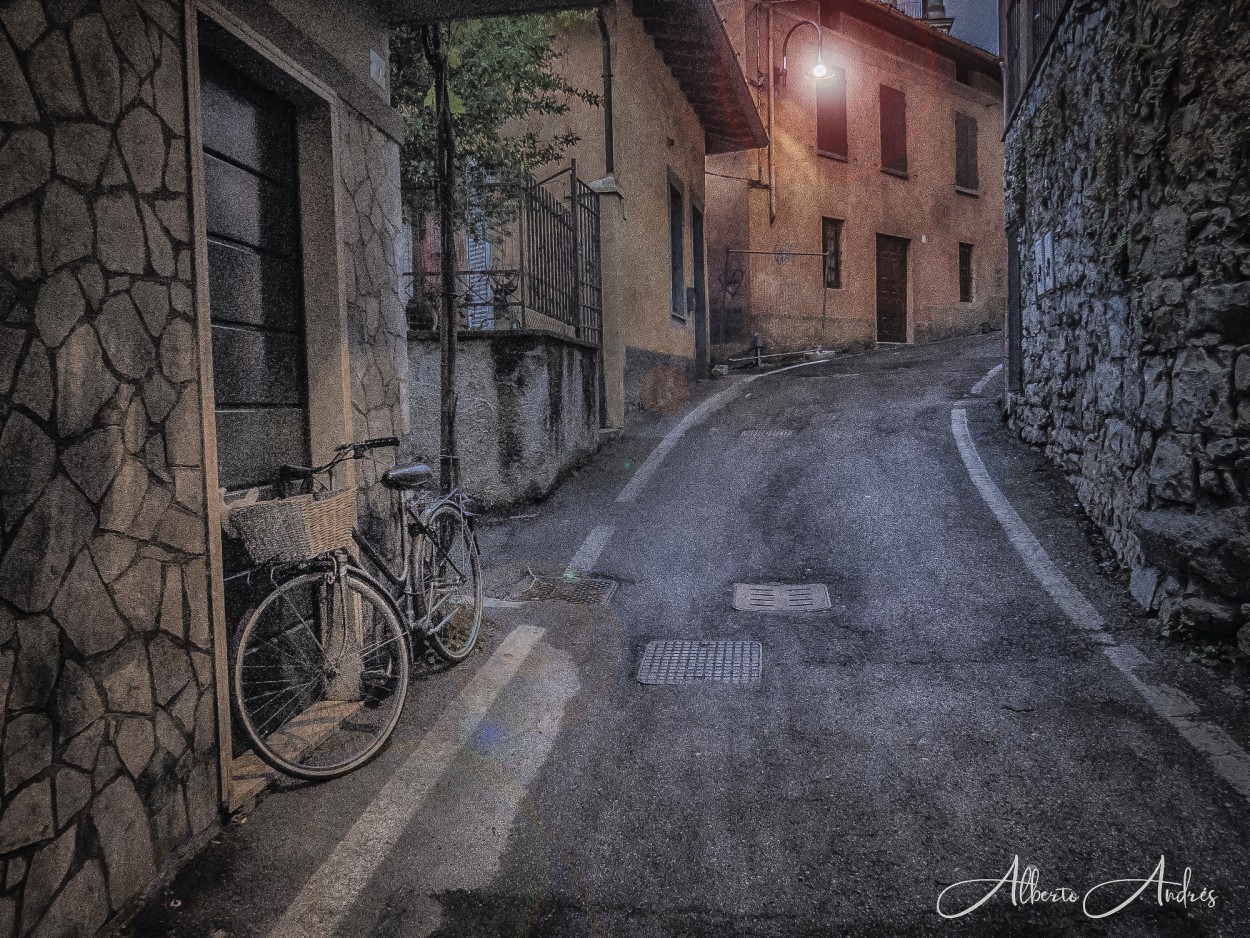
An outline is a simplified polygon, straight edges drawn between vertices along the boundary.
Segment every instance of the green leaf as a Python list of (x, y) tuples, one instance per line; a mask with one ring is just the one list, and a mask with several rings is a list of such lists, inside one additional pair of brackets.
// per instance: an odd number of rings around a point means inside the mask
[(436, 96), (435, 87), (431, 85), (424, 99), (423, 103), (425, 107), (432, 108), (436, 105)]
[(458, 116), (466, 113), (465, 101), (459, 96), (453, 92), (449, 92), (449, 108), (452, 114)]

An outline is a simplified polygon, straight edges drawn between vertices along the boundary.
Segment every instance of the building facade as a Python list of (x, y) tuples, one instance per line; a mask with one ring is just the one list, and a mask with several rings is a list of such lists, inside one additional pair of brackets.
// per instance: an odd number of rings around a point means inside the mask
[[(123, 909), (237, 797), (227, 678), (230, 542), (221, 529), (226, 501), (270, 480), (281, 462), (321, 459), (346, 440), (405, 432), (406, 330), (398, 289), (400, 125), (385, 87), (388, 19), (374, 4), (336, 5), (325, 0), (98, 0), (70, 3), (27, 1), (0, 6), (0, 612), (0, 733), (4, 737), (0, 840), (0, 937), (90, 935)], [(386, 510), (368, 474), (360, 478), (364, 523)]]
[(1132, 574), (1132, 593), (1145, 608), (1157, 610), (1166, 631), (1226, 640), (1250, 619), (1250, 150), (1247, 145), (1250, 43), (1250, 3), (1178, 5), (1170, 2), (1011, 0), (1000, 5), (1008, 77), (1007, 218), (1013, 265), (1008, 354), (1011, 426), (1069, 473), (1087, 513), (1101, 526)]
[(672, 0), (617, 0), (569, 27), (563, 36), (561, 68), (572, 85), (603, 93), (603, 107), (576, 106), (569, 114), (543, 124), (544, 129), (574, 132), (580, 139), (569, 155), (576, 160), (578, 172), (600, 195), (605, 418), (608, 427), (619, 427), (641, 410), (663, 410), (685, 400), (682, 389), (706, 364), (708, 353), (705, 162), (706, 156), (764, 145), (765, 135), (738, 63), (711, 0), (683, 3)]
[[(772, 350), (843, 347), (878, 342), (918, 342), (971, 332), (1001, 323), (1006, 295), (1006, 252), (1002, 229), (1001, 127), (1002, 121), (1000, 64), (995, 56), (953, 38), (940, 3), (913, 4), (916, 17), (876, 0), (829, 0), (787, 3), (726, 0), (718, 5), (756, 95), (772, 141), (768, 149), (708, 159), (708, 237), (713, 340), (725, 354), (734, 354), (757, 332)], [(824, 77), (812, 75), (818, 61)]]

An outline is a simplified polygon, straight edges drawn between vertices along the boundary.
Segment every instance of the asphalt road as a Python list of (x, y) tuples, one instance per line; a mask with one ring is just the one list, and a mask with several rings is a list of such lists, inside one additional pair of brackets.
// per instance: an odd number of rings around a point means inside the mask
[[(1154, 641), (1127, 601), (1122, 581), (1104, 570), (1067, 487), (1034, 452), (1011, 440), (994, 407), (1001, 376), (976, 397), (969, 390), (999, 359), (1000, 336), (846, 356), (745, 382), (735, 378), (694, 389), (695, 398), (735, 386), (737, 394), (681, 438), (633, 501), (617, 502), (619, 491), (681, 414), (649, 420), (606, 450), (545, 503), (487, 523), (481, 532), (493, 596), (504, 598), (527, 571), (559, 574), (596, 527), (612, 529), (590, 569), (620, 584), (608, 607), (549, 602), (493, 608), (481, 651), (458, 669), (420, 673), (395, 741), (375, 762), (349, 777), (319, 786), (283, 785), (229, 827), (151, 898), (132, 927), (139, 936), (579, 936), (1250, 935), (1248, 803), (1107, 659), (1107, 644), (1141, 651), (1140, 679), (1184, 688), (1205, 716), (1243, 742), (1244, 697), (1227, 675), (1184, 662), (1184, 650)], [(1056, 564), (1107, 620), (1104, 634), (1075, 627), (1028, 571), (969, 477), (951, 432), (951, 409), (964, 408), (986, 469)], [(760, 683), (642, 686), (634, 676), (645, 645), (653, 639), (755, 640), (763, 647)], [(1013, 861), (1038, 867), (1041, 890), (1069, 887), (1077, 901), (1012, 903), (1009, 884), (968, 916), (946, 921), (935, 910), (942, 889), (969, 879), (1000, 880)], [(1080, 901), (1097, 883), (1150, 877), (1163, 856), (1169, 881), (1192, 869), (1190, 904), (1157, 901), (1155, 885), (1113, 917), (1088, 919)], [(825, 583), (832, 610), (787, 615), (733, 611), (733, 583)], [(955, 888), (943, 902), (948, 914), (970, 905), (993, 884)], [(1138, 887), (1123, 884), (1094, 892), (1090, 911), (1108, 910)]]

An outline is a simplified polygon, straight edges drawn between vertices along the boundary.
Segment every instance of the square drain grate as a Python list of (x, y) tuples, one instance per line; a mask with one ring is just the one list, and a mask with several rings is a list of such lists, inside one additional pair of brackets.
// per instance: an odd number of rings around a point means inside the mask
[(734, 584), (733, 609), (740, 611), (802, 612), (826, 610), (832, 607), (827, 587), (822, 584), (742, 584)]
[(735, 684), (756, 684), (760, 679), (762, 668), (762, 655), (760, 643), (753, 641), (706, 641), (658, 640), (648, 643), (638, 668), (637, 679), (639, 683), (654, 685), (711, 682)]
[(781, 428), (749, 428), (741, 431), (739, 435), (743, 441), (770, 441), (786, 439), (794, 434), (794, 430)]
[(558, 601), (589, 605), (607, 605), (617, 589), (617, 582), (604, 578), (591, 577), (579, 573), (569, 572), (562, 575), (542, 576), (530, 573), (528, 580), (523, 581), (507, 598), (511, 601), (533, 602)]

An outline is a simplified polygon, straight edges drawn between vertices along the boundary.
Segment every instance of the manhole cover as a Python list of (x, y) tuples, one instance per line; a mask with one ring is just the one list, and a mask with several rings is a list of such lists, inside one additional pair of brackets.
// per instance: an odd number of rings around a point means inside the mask
[(777, 428), (748, 428), (740, 432), (740, 438), (746, 441), (780, 440), (789, 438), (793, 435), (794, 431), (789, 429)]
[(826, 610), (832, 607), (827, 587), (822, 584), (734, 584), (733, 608), (742, 611), (802, 612)]
[(709, 682), (736, 684), (754, 684), (759, 681), (762, 668), (762, 656), (760, 643), (753, 641), (703, 641), (655, 640), (647, 645), (637, 672), (637, 682), (651, 685)]
[(604, 578), (589, 577), (575, 572), (568, 572), (563, 575), (549, 576), (530, 575), (507, 597), (511, 601), (533, 602), (550, 601), (559, 601), (589, 605), (606, 604), (610, 601), (618, 585), (615, 581)]

